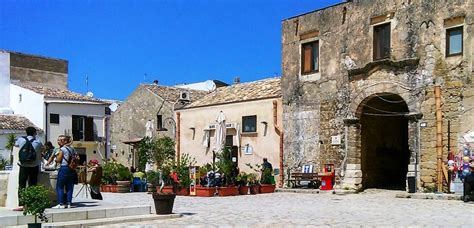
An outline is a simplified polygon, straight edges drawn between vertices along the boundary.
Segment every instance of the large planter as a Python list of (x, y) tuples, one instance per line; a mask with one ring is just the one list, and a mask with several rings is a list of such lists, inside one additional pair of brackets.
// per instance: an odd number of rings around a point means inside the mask
[(113, 185), (107, 184), (109, 185), (101, 185), (101, 192), (117, 192), (117, 185)]
[(164, 186), (161, 192), (160, 190), (160, 186), (156, 186), (156, 192), (159, 193), (169, 194), (174, 193), (173, 187), (171, 186)]
[(189, 193), (189, 188), (182, 188), (176, 192), (177, 195), (182, 196), (189, 196), (190, 192)]
[(250, 188), (250, 194), (259, 194), (260, 192), (260, 186), (258, 185), (251, 185)]
[(249, 191), (249, 186), (239, 186), (239, 189), (238, 190), (240, 195), (247, 195)]
[(42, 227), (42, 223), (29, 223), (27, 224), (28, 228), (41, 228)]
[(153, 198), (155, 206), (156, 214), (171, 214), (172, 212), (173, 207), (174, 203), (174, 200), (176, 196), (174, 193), (165, 194), (161, 193), (153, 193)]
[(268, 184), (261, 184), (260, 187), (260, 193), (273, 193), (275, 191), (276, 185)]
[(214, 196), (215, 190), (216, 190), (215, 187), (209, 187), (197, 186), (196, 189), (196, 196), (203, 197), (210, 197)]
[(218, 190), (218, 195), (221, 196), (234, 196), (239, 194), (238, 187), (234, 186), (229, 186), (231, 187), (219, 187)]
[(130, 192), (130, 183), (132, 182), (128, 181), (117, 181), (117, 188), (119, 193), (126, 193)]

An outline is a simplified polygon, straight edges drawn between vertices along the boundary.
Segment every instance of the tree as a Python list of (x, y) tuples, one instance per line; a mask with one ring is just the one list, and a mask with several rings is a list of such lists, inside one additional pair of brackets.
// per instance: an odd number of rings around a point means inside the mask
[(152, 158), (158, 167), (158, 169), (160, 169), (163, 163), (169, 160), (170, 160), (174, 159), (175, 155), (175, 144), (174, 140), (169, 137), (165, 136), (156, 140), (154, 143), (154, 147), (152, 153)]
[(155, 143), (152, 138), (146, 137), (138, 144), (138, 166), (139, 170), (144, 171), (147, 163), (152, 159), (152, 151), (153, 151), (155, 147)]
[(7, 137), (7, 142), (5, 148), (6, 149), (10, 151), (10, 165), (13, 164), (13, 149), (15, 145), (16, 137), (14, 134), (9, 134)]

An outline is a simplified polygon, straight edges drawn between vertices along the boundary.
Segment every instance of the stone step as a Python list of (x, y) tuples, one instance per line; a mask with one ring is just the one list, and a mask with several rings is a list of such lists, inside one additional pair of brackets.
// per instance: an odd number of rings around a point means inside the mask
[[(46, 214), (49, 223), (53, 223), (75, 221), (79, 221), (96, 219), (113, 218), (126, 216), (149, 215), (151, 214), (151, 206), (147, 205), (114, 206), (102, 206), (95, 208), (92, 205), (80, 207), (67, 209), (47, 209)], [(34, 216), (30, 215), (25, 216), (19, 213), (8, 215), (4, 216), (0, 215), (0, 225), (11, 226), (24, 225), (30, 223), (34, 223)]]
[(167, 219), (178, 218), (182, 216), (181, 214), (160, 215), (152, 214), (148, 214), (146, 215), (125, 216), (121, 217), (105, 218), (86, 220), (81, 220), (66, 222), (51, 223), (47, 223), (42, 225), (43, 228), (80, 228), (98, 226), (105, 226), (113, 224), (125, 223), (134, 222), (141, 222), (155, 220)]

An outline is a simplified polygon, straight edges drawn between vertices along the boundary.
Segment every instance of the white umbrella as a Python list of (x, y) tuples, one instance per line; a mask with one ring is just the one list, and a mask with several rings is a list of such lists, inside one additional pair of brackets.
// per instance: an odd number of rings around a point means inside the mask
[(215, 153), (218, 153), (222, 151), (225, 145), (226, 135), (226, 118), (223, 112), (221, 110), (216, 119), (216, 123), (215, 134), (214, 138), (215, 140), (213, 151), (213, 165), (214, 167), (215, 159)]

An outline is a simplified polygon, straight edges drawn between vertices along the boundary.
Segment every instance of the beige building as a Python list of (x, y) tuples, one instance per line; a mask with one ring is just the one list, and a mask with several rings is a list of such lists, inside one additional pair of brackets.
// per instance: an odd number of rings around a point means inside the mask
[(226, 145), (233, 148), (232, 152), (233, 160), (241, 171), (252, 172), (245, 164), (261, 164), (263, 158), (267, 158), (274, 168), (280, 169), (280, 156), (282, 143), (280, 136), (281, 117), (282, 111), (280, 81), (279, 77), (246, 83), (238, 84), (232, 86), (219, 88), (214, 92), (209, 94), (185, 107), (177, 110), (176, 114), (178, 130), (177, 141), (177, 148), (181, 155), (188, 154), (195, 158), (199, 166), (208, 163), (212, 164), (215, 138), (216, 117), (222, 111), (226, 118)]

